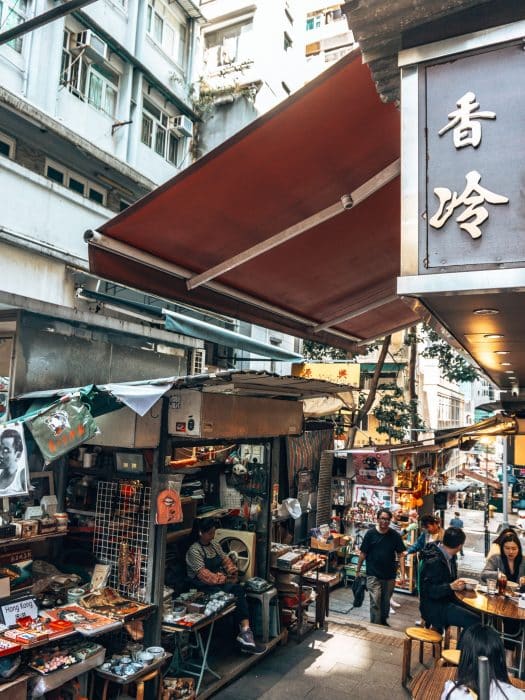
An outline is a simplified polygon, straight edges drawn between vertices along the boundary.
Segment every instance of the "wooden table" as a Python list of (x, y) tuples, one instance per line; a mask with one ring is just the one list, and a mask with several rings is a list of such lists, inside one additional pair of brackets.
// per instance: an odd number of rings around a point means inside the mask
[(494, 626), (494, 619), (519, 621), (520, 627), (518, 634), (511, 634), (505, 631), (503, 625), (500, 625), (499, 633), (504, 641), (510, 641), (519, 648), (519, 662), (518, 667), (509, 667), (509, 670), (517, 671), (521, 678), (524, 665), (525, 637), (525, 608), (520, 608), (516, 600), (506, 596), (485, 594), (478, 591), (464, 591), (455, 591), (456, 597), (467, 607), (481, 614), (483, 624), (490, 624)]
[[(446, 681), (455, 679), (457, 670), (457, 667), (434, 667), (434, 668), (421, 671), (413, 680), (410, 687), (411, 693), (412, 700), (440, 700)], [(509, 678), (509, 682), (517, 688), (525, 689), (525, 682), (514, 678)]]

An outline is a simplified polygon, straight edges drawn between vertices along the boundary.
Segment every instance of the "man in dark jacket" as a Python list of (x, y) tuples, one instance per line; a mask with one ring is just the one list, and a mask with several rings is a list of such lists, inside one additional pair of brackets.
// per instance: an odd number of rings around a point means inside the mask
[(457, 567), (456, 556), (465, 541), (465, 533), (459, 528), (449, 527), (445, 532), (442, 543), (432, 543), (426, 546), (421, 553), (423, 561), (420, 576), (420, 609), (423, 619), (434, 628), (440, 631), (451, 625), (458, 626), (464, 629), (480, 622), (478, 615), (459, 605), (453, 591), (459, 591), (464, 589), (465, 583), (463, 579), (457, 577)]
[[(368, 530), (363, 540), (356, 570), (356, 575), (359, 576), (363, 561), (366, 559), (367, 585), (370, 597), (370, 622), (389, 626), (387, 620), (389, 615), (391, 598), (394, 590), (398, 564), (397, 557), (405, 550), (405, 546), (399, 533), (391, 528), (392, 513), (386, 509), (381, 509), (377, 514), (377, 526)], [(405, 581), (405, 564), (404, 559), (400, 558), (401, 582)]]

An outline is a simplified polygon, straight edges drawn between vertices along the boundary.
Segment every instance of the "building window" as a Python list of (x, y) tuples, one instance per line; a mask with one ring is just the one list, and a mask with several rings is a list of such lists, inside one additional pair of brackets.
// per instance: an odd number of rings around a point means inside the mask
[(323, 14), (316, 14), (307, 17), (306, 24), (306, 30), (309, 31), (320, 28), (322, 23), (323, 18)]
[(231, 65), (248, 61), (252, 58), (252, 38), (253, 23), (251, 19), (246, 21), (231, 25), (205, 35), (205, 63), (208, 71), (212, 71), (221, 66)]
[(86, 198), (99, 204), (104, 206), (106, 203), (106, 191), (102, 188), (62, 165), (46, 158), (45, 165), (45, 176), (49, 179)]
[(284, 50), (287, 51), (293, 46), (293, 42), (291, 38), (287, 32), (284, 32), (284, 38), (283, 42)]
[(177, 165), (179, 146), (180, 141), (177, 135), (169, 128), (170, 116), (146, 98), (144, 96), (143, 103), (141, 139), (142, 143), (173, 164)]
[(187, 55), (187, 44), (188, 32), (186, 22), (182, 15), (178, 16), (161, 0), (149, 0), (147, 12), (147, 32), (154, 42), (159, 45), (166, 54), (176, 62), (179, 66), (184, 67), (186, 63)]
[(14, 160), (15, 150), (15, 140), (12, 138), (1, 132), (0, 133), (0, 155)]
[[(4, 32), (15, 27), (22, 23), (26, 19), (27, 7), (28, 3), (27, 0), (0, 0), (0, 27)], [(18, 53), (22, 53), (23, 37), (18, 37), (6, 43)]]
[(107, 64), (87, 62), (81, 50), (72, 52), (71, 48), (74, 41), (75, 34), (65, 29), (63, 36), (63, 41), (60, 80), (60, 84), (67, 88), (76, 97), (113, 118), (116, 112), (118, 95), (119, 77)]

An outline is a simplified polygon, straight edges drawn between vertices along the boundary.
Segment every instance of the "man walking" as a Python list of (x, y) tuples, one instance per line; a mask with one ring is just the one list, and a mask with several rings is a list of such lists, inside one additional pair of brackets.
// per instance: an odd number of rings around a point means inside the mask
[[(397, 570), (397, 556), (404, 552), (405, 547), (400, 534), (391, 528), (392, 513), (386, 509), (380, 509), (377, 514), (377, 526), (368, 530), (362, 542), (356, 572), (356, 576), (360, 575), (362, 564), (366, 558), (367, 580), (367, 586), (370, 597), (370, 619), (372, 623), (388, 626), (388, 619), (390, 608), (390, 601), (394, 589)], [(400, 558), (401, 582), (405, 582), (405, 565), (404, 558)]]
[(460, 517), (460, 513), (456, 511), (455, 513), (454, 511), (454, 518), (451, 519), (449, 525), (450, 527), (454, 527), (463, 529), (464, 525), (463, 521)]

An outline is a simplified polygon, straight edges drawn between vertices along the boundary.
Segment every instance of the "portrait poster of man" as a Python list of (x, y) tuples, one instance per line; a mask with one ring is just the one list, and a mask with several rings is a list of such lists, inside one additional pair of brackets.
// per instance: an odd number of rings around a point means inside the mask
[(27, 452), (24, 436), (23, 427), (22, 423), (10, 423), (0, 426), (0, 497), (23, 495), (28, 493), (29, 476)]

